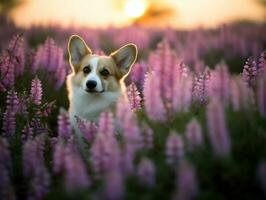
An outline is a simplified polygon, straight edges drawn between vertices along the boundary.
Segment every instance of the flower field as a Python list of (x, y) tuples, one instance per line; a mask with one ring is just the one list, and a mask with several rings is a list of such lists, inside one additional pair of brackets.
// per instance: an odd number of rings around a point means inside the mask
[[(0, 199), (27, 199), (31, 200), (48, 199), (108, 199), (112, 200), (159, 199), (211, 199), (257, 199), (265, 199), (266, 193), (266, 25), (244, 24), (223, 25), (215, 29), (206, 29), (200, 28), (188, 31), (182, 30), (145, 28), (138, 26), (104, 29), (45, 27), (38, 26), (23, 30), (13, 26), (1, 25), (0, 42), (0, 128)], [(128, 100), (120, 99), (117, 104), (115, 112), (107, 111), (102, 113), (98, 122), (92, 122), (77, 118), (79, 128), (83, 135), (84, 145), (80, 146), (70, 125), (67, 94), (65, 80), (71, 69), (68, 63), (67, 45), (68, 39), (74, 33), (83, 37), (96, 54), (109, 54), (125, 44), (131, 42), (137, 44), (139, 51), (138, 58), (126, 80)]]

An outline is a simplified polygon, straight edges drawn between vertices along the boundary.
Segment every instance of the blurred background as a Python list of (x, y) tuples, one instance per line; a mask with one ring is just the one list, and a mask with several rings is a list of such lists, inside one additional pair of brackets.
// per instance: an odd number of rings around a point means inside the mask
[(214, 27), (222, 23), (241, 21), (245, 21), (264, 22), (266, 18), (266, 0), (219, 0), (215, 1), (211, 0), (96, 0), (42, 0), (0, 0), (0, 13), (10, 21), (14, 21), (17, 26), (24, 27), (28, 27), (34, 25), (56, 25), (60, 24), (64, 27), (71, 26), (79, 26), (103, 28), (110, 26), (126, 26), (132, 24), (140, 24), (145, 26), (162, 27), (175, 27), (188, 29), (198, 27)]

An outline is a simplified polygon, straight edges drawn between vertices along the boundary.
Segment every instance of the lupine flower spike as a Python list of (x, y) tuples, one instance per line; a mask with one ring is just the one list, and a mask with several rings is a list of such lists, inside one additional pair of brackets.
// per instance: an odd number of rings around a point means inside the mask
[(229, 155), (229, 154), (231, 150), (231, 143), (225, 120), (224, 112), (224, 108), (220, 101), (217, 99), (213, 98), (207, 108), (207, 117), (208, 129), (210, 141), (211, 143), (215, 154), (221, 155), (225, 155), (225, 156)]

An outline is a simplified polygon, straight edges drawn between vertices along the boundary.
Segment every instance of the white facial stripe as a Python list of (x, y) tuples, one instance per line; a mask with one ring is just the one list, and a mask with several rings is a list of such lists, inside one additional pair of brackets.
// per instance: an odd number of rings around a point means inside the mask
[(98, 75), (97, 72), (98, 63), (99, 59), (98, 57), (95, 57), (91, 59), (89, 63), (89, 64), (91, 67), (91, 71), (87, 77), (85, 81), (86, 83), (89, 80), (93, 80), (97, 82), (97, 85), (95, 89), (96, 91), (101, 92), (103, 89), (101, 80)]

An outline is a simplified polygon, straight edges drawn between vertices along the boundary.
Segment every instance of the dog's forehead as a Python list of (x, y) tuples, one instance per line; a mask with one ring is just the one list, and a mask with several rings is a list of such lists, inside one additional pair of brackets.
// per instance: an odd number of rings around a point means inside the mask
[(107, 56), (99, 56), (98, 65), (100, 67), (115, 67), (115, 63), (111, 57)]

